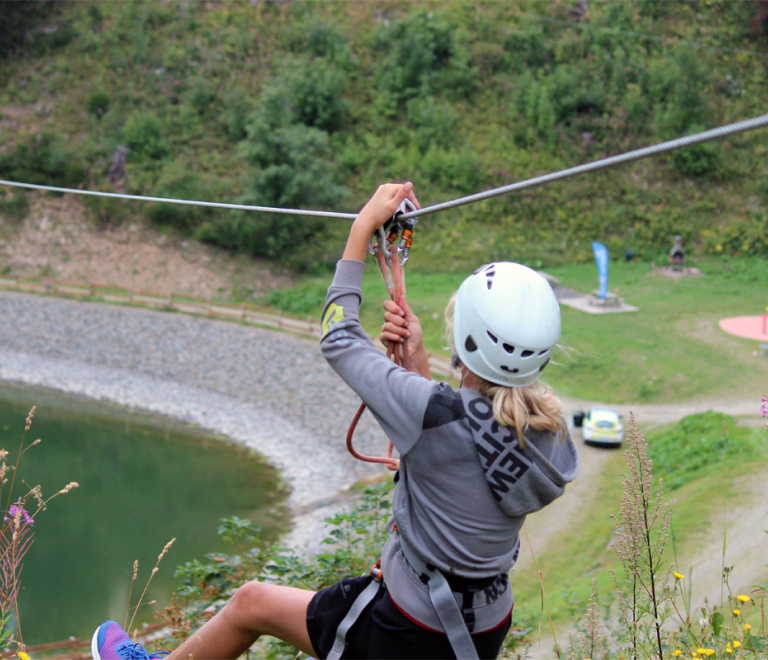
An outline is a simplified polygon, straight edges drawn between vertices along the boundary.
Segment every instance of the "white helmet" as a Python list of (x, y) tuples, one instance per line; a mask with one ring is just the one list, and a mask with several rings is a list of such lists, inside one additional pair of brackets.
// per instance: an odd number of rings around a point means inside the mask
[(522, 387), (534, 383), (550, 359), (560, 335), (561, 325), (559, 305), (550, 285), (542, 276), (526, 266), (509, 262), (498, 262), (481, 267), (463, 282), (457, 294), (454, 315), (454, 340), (459, 359), (474, 373), (491, 382), (508, 387)]

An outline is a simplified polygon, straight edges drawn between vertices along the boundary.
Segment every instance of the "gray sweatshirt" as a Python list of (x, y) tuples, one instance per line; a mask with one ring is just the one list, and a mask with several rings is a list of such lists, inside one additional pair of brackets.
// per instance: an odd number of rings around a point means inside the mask
[[(526, 431), (524, 450), (519, 446), (515, 431), (494, 421), (491, 401), (476, 391), (462, 386), (457, 392), (448, 386), (403, 370), (372, 344), (358, 320), (364, 262), (341, 260), (329, 290), (323, 317), (322, 353), (335, 371), (361, 397), (399, 453), (401, 461), (399, 475), (394, 492), (391, 528), (395, 528), (382, 553), (382, 569), (391, 598), (402, 611), (428, 628), (442, 630), (424, 587), (403, 556), (397, 535), (402, 535), (422, 558), (446, 573), (477, 580), (499, 575), (491, 586), (474, 594), (475, 632), (491, 629), (507, 618), (513, 604), (506, 574), (517, 558), (520, 530), (527, 514), (537, 511), (562, 494), (566, 484), (576, 477), (580, 463), (570, 435), (561, 442), (551, 432)], [(462, 594), (456, 594), (458, 605), (462, 607)]]

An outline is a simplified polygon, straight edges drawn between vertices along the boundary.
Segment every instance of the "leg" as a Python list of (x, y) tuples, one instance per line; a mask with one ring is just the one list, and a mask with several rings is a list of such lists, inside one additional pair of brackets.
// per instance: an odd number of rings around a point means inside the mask
[(180, 660), (191, 658), (198, 660), (221, 660), (227, 658), (235, 659), (241, 655), (262, 635), (270, 635), (283, 640), (310, 655), (316, 655), (309, 638), (306, 622), (307, 607), (315, 592), (289, 587), (283, 587), (252, 581), (242, 586), (220, 612), (187, 640), (169, 656), (169, 660)]

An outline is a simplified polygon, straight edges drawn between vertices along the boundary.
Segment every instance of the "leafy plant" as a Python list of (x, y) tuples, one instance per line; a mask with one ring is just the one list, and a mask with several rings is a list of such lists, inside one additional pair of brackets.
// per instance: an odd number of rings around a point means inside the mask
[(9, 153), (0, 156), (0, 172), (4, 178), (21, 182), (68, 187), (76, 186), (85, 179), (86, 170), (79, 157), (71, 150), (62, 136), (49, 131), (44, 131), (31, 137), (25, 142), (18, 144), (14, 150)]
[(128, 147), (137, 155), (156, 160), (162, 158), (167, 152), (167, 148), (163, 139), (163, 124), (159, 117), (153, 113), (134, 112), (127, 120), (123, 129), (123, 136)]
[(87, 111), (99, 118), (100, 118), (108, 111), (110, 102), (107, 94), (102, 91), (97, 91), (90, 95), (86, 103)]

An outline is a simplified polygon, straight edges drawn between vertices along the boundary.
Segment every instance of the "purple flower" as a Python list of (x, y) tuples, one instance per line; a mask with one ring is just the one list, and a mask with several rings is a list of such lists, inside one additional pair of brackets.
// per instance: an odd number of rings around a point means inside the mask
[(34, 520), (29, 516), (25, 509), (16, 505), (11, 505), (8, 512), (9, 515), (4, 517), (3, 521), (11, 521), (15, 519), (17, 515), (21, 515), (23, 519), (24, 524), (34, 524)]
[(762, 397), (762, 405), (761, 407), (762, 411), (762, 415), (764, 418), (768, 417), (768, 396), (764, 395)]

